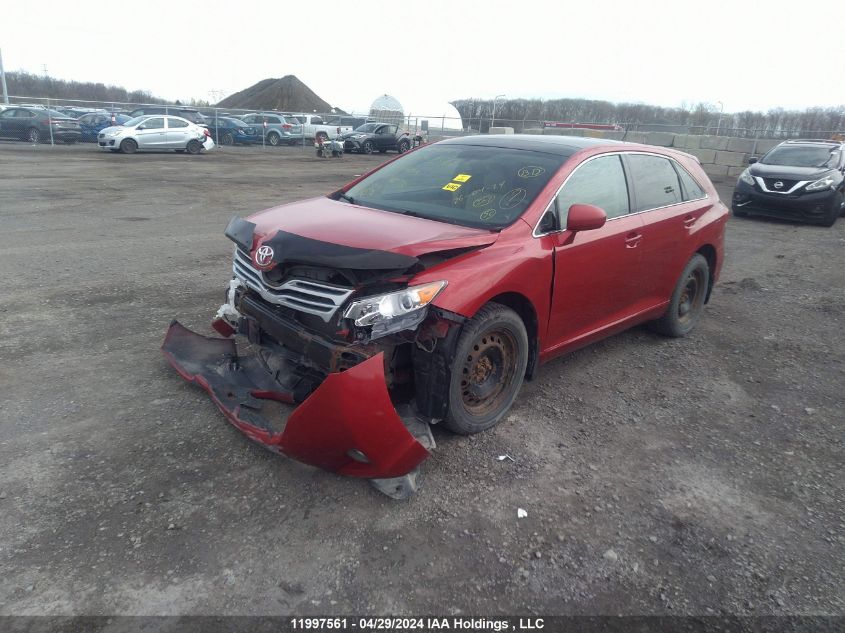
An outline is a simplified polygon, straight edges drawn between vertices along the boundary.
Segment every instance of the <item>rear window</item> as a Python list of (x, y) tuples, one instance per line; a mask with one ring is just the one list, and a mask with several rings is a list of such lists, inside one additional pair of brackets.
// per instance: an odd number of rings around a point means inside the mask
[(800, 167), (818, 168), (837, 167), (839, 156), (839, 151), (828, 146), (796, 145), (790, 146), (786, 145), (776, 147), (764, 156), (760, 162), (763, 164)]
[(523, 213), (568, 157), (526, 150), (485, 146), (450, 144), (425, 147), (387, 165), (350, 189), (346, 194), (358, 205), (471, 227), (499, 230), (512, 223)]

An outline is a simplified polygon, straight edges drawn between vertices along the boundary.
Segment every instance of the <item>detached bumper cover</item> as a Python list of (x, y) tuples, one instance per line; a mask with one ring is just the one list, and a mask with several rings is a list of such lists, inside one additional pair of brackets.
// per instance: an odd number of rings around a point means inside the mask
[(262, 400), (272, 400), (293, 404), (293, 395), (277, 391), (279, 387), (254, 357), (238, 358), (235, 340), (205, 337), (191, 331), (174, 320), (168, 331), (162, 349), (164, 356), (183, 378), (202, 387), (232, 424), (251, 439), (274, 451), (311, 465), (347, 476), (378, 479), (400, 477), (409, 473), (429, 456), (429, 451), (409, 432), (390, 401), (384, 378), (383, 354), (378, 354), (341, 373), (332, 373), (304, 402), (294, 409), (281, 431), (274, 430), (271, 421), (261, 416)]

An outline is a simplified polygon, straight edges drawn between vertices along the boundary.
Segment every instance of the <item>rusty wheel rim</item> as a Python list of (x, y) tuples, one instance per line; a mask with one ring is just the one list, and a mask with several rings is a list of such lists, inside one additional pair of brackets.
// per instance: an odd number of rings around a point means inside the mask
[(483, 416), (499, 408), (508, 396), (508, 388), (515, 376), (517, 361), (517, 342), (512, 333), (503, 329), (495, 329), (481, 334), (470, 349), (461, 368), (461, 390), (463, 406), (473, 416)]
[(685, 325), (695, 319), (699, 311), (703, 301), (704, 273), (701, 269), (696, 269), (691, 272), (686, 280), (678, 302), (677, 313), (678, 321)]

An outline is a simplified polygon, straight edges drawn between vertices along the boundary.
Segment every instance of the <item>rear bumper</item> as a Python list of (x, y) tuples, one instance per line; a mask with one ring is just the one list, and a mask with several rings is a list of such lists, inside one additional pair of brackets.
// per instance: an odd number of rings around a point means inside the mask
[(239, 357), (234, 339), (202, 337), (174, 321), (168, 330), (162, 349), (164, 356), (183, 378), (203, 388), (230, 422), (248, 437), (269, 449), (310, 465), (347, 476), (376, 479), (389, 479), (407, 475), (429, 456), (429, 452), (411, 432), (393, 406), (385, 383), (383, 354), (378, 354), (343, 372), (330, 374), (289, 416), (283, 425), (262, 415), (262, 402), (268, 400), (290, 404), (294, 403), (293, 394), (283, 392), (255, 357)]

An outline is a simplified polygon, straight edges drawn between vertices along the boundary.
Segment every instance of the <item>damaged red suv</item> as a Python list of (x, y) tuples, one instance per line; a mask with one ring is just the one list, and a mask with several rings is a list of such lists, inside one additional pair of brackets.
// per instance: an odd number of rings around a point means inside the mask
[[(233, 278), (212, 326), (227, 338), (202, 337), (173, 322), (162, 349), (179, 374), (204, 388), (229, 420), (250, 438), (292, 458), (345, 475), (368, 478), (384, 493), (401, 498), (413, 493), (418, 466), (435, 446), (429, 425), (439, 424), (459, 434), (478, 433), (502, 421), (525, 379), (530, 379), (542, 362), (646, 321), (666, 336), (684, 336), (697, 324), (722, 265), (727, 209), (694, 157), (671, 149), (584, 138), (509, 135), (457, 138), (426, 146), (384, 164), (333, 194), (265, 210), (246, 219), (233, 218), (224, 234), (234, 242)], [(233, 334), (247, 338), (256, 353), (239, 356)], [(268, 401), (298, 405), (285, 409)]]

